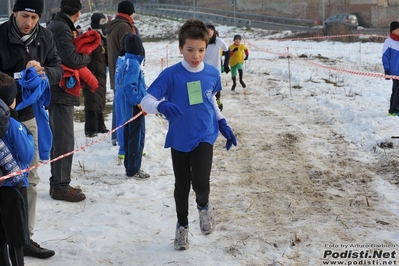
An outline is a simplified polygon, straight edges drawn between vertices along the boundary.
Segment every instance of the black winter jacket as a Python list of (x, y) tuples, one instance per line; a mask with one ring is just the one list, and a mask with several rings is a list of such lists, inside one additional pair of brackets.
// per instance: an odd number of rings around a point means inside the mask
[[(60, 12), (56, 14), (54, 20), (46, 27), (53, 33), (53, 37), (56, 44), (57, 50), (63, 64), (73, 69), (78, 69), (84, 67), (88, 65), (90, 61), (90, 56), (85, 54), (77, 53), (76, 47), (73, 43), (74, 36), (73, 32), (77, 30), (76, 29), (72, 21), (68, 15)], [(59, 104), (80, 106), (80, 98), (68, 93), (62, 88), (58, 84), (51, 86), (52, 92), (51, 99), (51, 103), (55, 103)]]
[[(51, 85), (54, 85), (59, 83), (63, 76), (63, 70), (61, 66), (61, 60), (57, 53), (56, 47), (50, 31), (39, 25), (39, 27), (36, 39), (27, 47), (16, 37), (11, 32), (11, 22), (10, 20), (0, 25), (0, 70), (14, 78), (14, 74), (20, 72), (26, 68), (27, 61), (35, 60), (45, 67), (45, 71)], [(28, 106), (18, 112), (18, 120), (22, 122), (35, 118), (32, 106)], [(17, 105), (22, 101), (20, 84), (17, 81), (18, 91), (16, 99)], [(12, 13), (10, 19), (14, 19)]]
[(105, 107), (106, 103), (106, 75), (107, 77), (106, 69), (107, 65), (106, 40), (101, 34), (101, 44), (90, 54), (91, 60), (87, 67), (91, 71), (98, 81), (99, 85), (98, 89), (93, 93), (90, 91), (90, 87), (87, 85), (84, 86), (83, 90), (85, 110), (88, 111), (103, 111)]

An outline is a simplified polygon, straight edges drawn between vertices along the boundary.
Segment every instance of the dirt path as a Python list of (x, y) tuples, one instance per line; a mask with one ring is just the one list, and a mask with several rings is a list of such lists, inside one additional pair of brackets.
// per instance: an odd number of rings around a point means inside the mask
[[(285, 84), (270, 80), (261, 84), (254, 84), (264, 89), (245, 90), (238, 88), (236, 94), (229, 91), (223, 94), (225, 101), (230, 101), (223, 112), (236, 133), (239, 145), (228, 152), (225, 151), (223, 137), (219, 138), (215, 150), (212, 190), (212, 200), (218, 208), (218, 222), (222, 224), (220, 230), (227, 232), (220, 237), (231, 237), (231, 246), (224, 249), (233, 256), (247, 257), (248, 265), (262, 265), (266, 262), (272, 262), (276, 265), (319, 265), (327, 244), (382, 244), (375, 236), (380, 232), (398, 231), (397, 217), (393, 217), (391, 212), (381, 208), (384, 199), (374, 189), (376, 177), (381, 176), (381, 162), (376, 161), (375, 165), (364, 164), (361, 159), (353, 156), (359, 153), (359, 148), (346, 142), (340, 134), (334, 131), (335, 120), (326, 114), (319, 114), (317, 108), (312, 108), (301, 114), (295, 107), (295, 102), (275, 94), (276, 88)], [(264, 255), (264, 258), (255, 258), (249, 253), (254, 247), (259, 247)], [(385, 162), (386, 172), (393, 168), (391, 163)], [(293, 126), (290, 122), (299, 120), (301, 127)], [(260, 120), (267, 120), (267, 127), (262, 127), (265, 123)], [(238, 119), (235, 113), (241, 113)]]

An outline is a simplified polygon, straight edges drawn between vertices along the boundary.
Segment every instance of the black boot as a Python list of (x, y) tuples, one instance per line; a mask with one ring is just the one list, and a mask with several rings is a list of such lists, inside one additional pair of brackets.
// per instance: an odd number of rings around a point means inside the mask
[(238, 70), (239, 75), (240, 83), (244, 89), (245, 87), (246, 89), (246, 85), (242, 79), (243, 77), (243, 70), (241, 69)]
[(232, 77), (233, 84), (231, 88), (232, 91), (234, 91), (236, 86), (236, 77)]
[(42, 259), (46, 259), (55, 255), (55, 252), (52, 250), (47, 249), (40, 247), (41, 246), (32, 240), (29, 240), (29, 244), (23, 247), (23, 252), (24, 256), (28, 256), (37, 258)]

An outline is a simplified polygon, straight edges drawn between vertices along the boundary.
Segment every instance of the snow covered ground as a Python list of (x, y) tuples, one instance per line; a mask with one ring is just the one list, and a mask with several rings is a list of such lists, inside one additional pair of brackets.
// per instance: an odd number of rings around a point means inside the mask
[[(399, 171), (398, 140), (390, 138), (399, 135), (398, 118), (387, 116), (392, 83), (377, 75), (383, 73), (381, 59), (382, 43), (365, 42), (345, 43), (332, 40), (277, 40), (282, 36), (289, 36), (291, 32), (275, 33), (253, 29), (238, 28), (216, 25), (220, 35), (230, 45), (235, 34), (242, 34), (250, 54), (244, 69), (245, 90), (238, 85), (235, 92), (231, 91), (231, 75), (222, 74), (224, 114), (237, 137), (238, 145), (227, 152), (224, 147), (225, 141), (222, 136), (216, 141), (211, 179), (211, 200), (216, 212), (217, 225), (215, 233), (206, 237), (201, 234), (193, 193), (190, 199), (190, 248), (186, 251), (175, 251), (173, 246), (176, 218), (173, 195), (174, 180), (169, 150), (162, 148), (168, 123), (162, 116), (148, 115), (146, 141), (143, 169), (152, 175), (149, 180), (141, 181), (125, 178), (123, 165), (117, 158), (117, 148), (111, 145), (110, 136), (87, 139), (84, 135), (84, 123), (75, 122), (76, 148), (85, 147), (74, 154), (72, 185), (80, 185), (87, 197), (84, 202), (70, 203), (52, 200), (48, 194), (50, 171), (47, 164), (39, 168), (41, 177), (36, 228), (33, 239), (45, 247), (54, 249), (57, 255), (47, 260), (26, 258), (25, 263), (32, 266), (101, 265), (330, 265), (341, 262), (345, 265), (395, 265), (399, 241), (399, 206), (398, 191)], [(159, 42), (144, 42), (147, 56), (145, 68), (146, 80), (149, 85), (163, 68), (180, 61), (176, 32), (182, 21), (158, 19), (137, 14), (135, 20), (143, 38), (166, 38)], [(80, 24), (87, 28), (87, 18), (83, 17)], [(111, 127), (110, 115), (106, 124)], [(287, 51), (293, 55), (289, 59), (286, 55)], [(112, 102), (112, 91), (108, 99)]]

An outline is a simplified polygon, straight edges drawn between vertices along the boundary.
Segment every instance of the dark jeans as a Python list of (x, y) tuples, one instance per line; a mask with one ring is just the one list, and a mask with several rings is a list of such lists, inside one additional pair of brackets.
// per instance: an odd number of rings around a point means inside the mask
[[(53, 135), (53, 143), (50, 155), (51, 160), (59, 156), (74, 150), (74, 106), (70, 105), (57, 104), (51, 103), (48, 108), (50, 125)], [(51, 169), (50, 186), (58, 190), (67, 191), (71, 180), (71, 173), (73, 157), (73, 154), (51, 163)]]
[(393, 80), (392, 92), (390, 100), (390, 106), (389, 113), (399, 113), (399, 80), (393, 79), (392, 82)]
[[(125, 155), (124, 164), (127, 176), (130, 177), (136, 174), (140, 170), (142, 162), (142, 154), (144, 149), (145, 137), (145, 119), (144, 115), (141, 115), (129, 123), (119, 130), (124, 130), (123, 134), (124, 140), (124, 145)], [(135, 105), (133, 108), (133, 117), (140, 112), (139, 108)]]
[(197, 206), (204, 207), (208, 204), (210, 190), (210, 186), (209, 184), (213, 158), (213, 145), (206, 143), (200, 143), (195, 149), (190, 152), (182, 152), (172, 149), (171, 152), (173, 167), (175, 178), (175, 185), (174, 196), (175, 200), (178, 223), (183, 226), (188, 225), (188, 218), (189, 196), (191, 183), (195, 193)]

